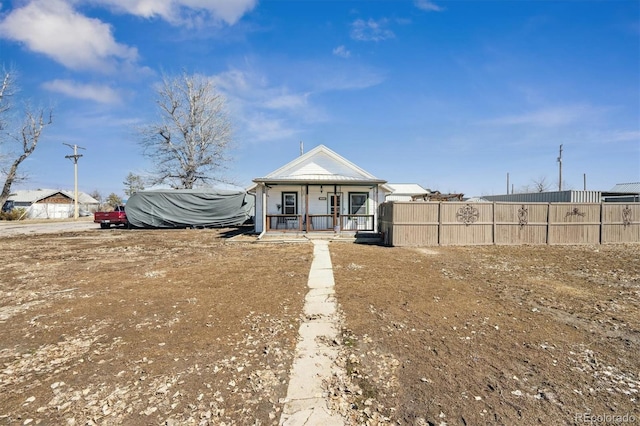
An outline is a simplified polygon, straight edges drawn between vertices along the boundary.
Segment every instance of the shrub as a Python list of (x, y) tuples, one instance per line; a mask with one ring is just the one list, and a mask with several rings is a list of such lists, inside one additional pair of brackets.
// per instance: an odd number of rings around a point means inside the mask
[(1, 213), (0, 211), (0, 220), (13, 221), (23, 219), (26, 217), (26, 209), (17, 207), (7, 212), (2, 211)]

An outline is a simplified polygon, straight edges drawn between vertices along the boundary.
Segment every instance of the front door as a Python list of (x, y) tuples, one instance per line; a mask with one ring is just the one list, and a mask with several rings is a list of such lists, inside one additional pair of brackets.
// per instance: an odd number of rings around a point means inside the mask
[(340, 221), (340, 216), (341, 208), (340, 210), (342, 194), (338, 193), (339, 194), (329, 194), (328, 206), (328, 210), (333, 219), (333, 227), (334, 229), (339, 225)]

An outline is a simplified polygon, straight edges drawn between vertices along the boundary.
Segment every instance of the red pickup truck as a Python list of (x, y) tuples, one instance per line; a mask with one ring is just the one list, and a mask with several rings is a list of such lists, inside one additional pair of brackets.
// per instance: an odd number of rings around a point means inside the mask
[(100, 223), (100, 227), (103, 229), (107, 229), (112, 225), (128, 226), (128, 222), (127, 219), (124, 206), (117, 206), (114, 211), (104, 212), (94, 212), (94, 223)]

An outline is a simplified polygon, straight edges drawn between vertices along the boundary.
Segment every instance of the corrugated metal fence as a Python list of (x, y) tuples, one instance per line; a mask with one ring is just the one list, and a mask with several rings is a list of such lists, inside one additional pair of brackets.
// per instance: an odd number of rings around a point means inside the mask
[(437, 245), (538, 244), (588, 244), (640, 242), (640, 203), (518, 203), (496, 202), (492, 203), (436, 202), (387, 202), (380, 205), (379, 225), (386, 244), (396, 246)]

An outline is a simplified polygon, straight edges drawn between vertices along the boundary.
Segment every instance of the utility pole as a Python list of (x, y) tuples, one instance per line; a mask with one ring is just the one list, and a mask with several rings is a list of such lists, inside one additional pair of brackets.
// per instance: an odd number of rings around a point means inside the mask
[(78, 219), (79, 215), (78, 200), (78, 159), (83, 156), (77, 153), (78, 148), (81, 149), (86, 149), (75, 144), (71, 145), (63, 142), (63, 145), (67, 145), (73, 149), (73, 155), (68, 155), (64, 157), (73, 160), (74, 164), (74, 219)]
[(559, 157), (558, 155), (557, 161), (559, 164), (559, 180), (558, 185), (559, 191), (562, 191), (562, 158), (563, 146), (561, 143), (559, 150)]

